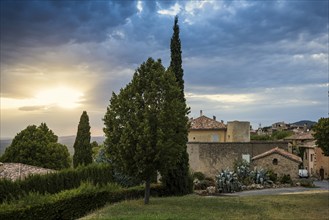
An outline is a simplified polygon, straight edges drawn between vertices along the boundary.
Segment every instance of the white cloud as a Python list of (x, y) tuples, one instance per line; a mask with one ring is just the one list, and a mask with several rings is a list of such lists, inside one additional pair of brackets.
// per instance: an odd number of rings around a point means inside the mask
[(181, 10), (182, 7), (176, 2), (175, 5), (172, 6), (168, 9), (161, 9), (157, 11), (159, 14), (163, 15), (167, 15), (174, 16), (178, 15)]

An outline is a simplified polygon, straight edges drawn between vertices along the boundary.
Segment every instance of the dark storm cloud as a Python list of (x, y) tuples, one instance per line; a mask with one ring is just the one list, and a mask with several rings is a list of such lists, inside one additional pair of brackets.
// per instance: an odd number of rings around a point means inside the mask
[(79, 42), (97, 42), (106, 40), (109, 28), (125, 23), (127, 18), (136, 12), (136, 1), (6, 1), (1, 1), (1, 44), (13, 44), (17, 46), (52, 45), (64, 44), (70, 41)]

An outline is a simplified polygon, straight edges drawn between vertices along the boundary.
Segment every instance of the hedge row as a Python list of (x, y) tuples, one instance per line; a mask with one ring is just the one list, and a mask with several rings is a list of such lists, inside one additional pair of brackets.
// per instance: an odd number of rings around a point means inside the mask
[[(31, 219), (35, 220), (40, 219), (75, 219), (83, 216), (95, 209), (102, 207), (107, 203), (112, 203), (124, 200), (141, 198), (144, 194), (144, 187), (122, 188), (110, 184), (101, 187), (90, 184), (85, 184), (76, 189), (64, 191), (60, 193), (52, 195), (43, 195), (38, 199), (33, 199), (32, 197), (37, 195), (32, 195), (27, 196), (24, 202), (20, 201), (16, 201), (15, 203), (0, 205), (0, 219)], [(156, 196), (162, 196), (165, 191), (160, 185), (153, 185), (151, 189), (151, 195)]]
[(13, 181), (8, 180), (4, 179), (0, 180), (0, 202), (8, 201), (20, 198), (25, 195), (31, 192), (37, 192), (41, 194), (47, 193), (52, 194), (57, 193), (63, 190), (71, 189), (79, 187), (81, 183), (87, 181), (93, 183), (94, 185), (98, 184), (101, 185), (106, 184), (113, 181), (113, 174), (112, 170), (110, 166), (105, 164), (93, 164), (88, 166), (83, 167), (79, 167), (76, 169), (69, 169), (60, 171), (55, 173), (51, 173), (44, 175), (36, 175), (30, 176), (23, 180)]

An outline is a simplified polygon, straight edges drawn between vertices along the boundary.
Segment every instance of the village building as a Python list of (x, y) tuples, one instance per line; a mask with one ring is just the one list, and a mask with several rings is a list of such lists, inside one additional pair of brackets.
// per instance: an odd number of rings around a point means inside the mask
[(293, 179), (297, 179), (299, 178), (298, 174), (299, 166), (302, 162), (301, 158), (295, 155), (277, 147), (258, 155), (253, 157), (251, 160), (252, 160), (252, 165), (255, 167), (261, 167), (267, 169), (267, 170), (271, 170), (279, 176), (288, 175)]
[(302, 154), (303, 163), (301, 168), (307, 169), (310, 177), (315, 177), (321, 179), (329, 179), (329, 157), (324, 155), (322, 149), (316, 145), (316, 142), (313, 136), (312, 132), (300, 132), (288, 137), (284, 139), (289, 142), (288, 151), (295, 154)]
[(189, 130), (188, 137), (188, 142), (217, 142), (221, 143), (228, 142), (250, 142), (250, 122), (245, 122), (237, 121), (227, 122), (227, 125), (224, 124), (224, 121), (217, 121), (214, 115), (212, 119), (203, 115), (201, 110), (200, 112), (200, 117), (190, 120), (190, 124), (191, 126)]

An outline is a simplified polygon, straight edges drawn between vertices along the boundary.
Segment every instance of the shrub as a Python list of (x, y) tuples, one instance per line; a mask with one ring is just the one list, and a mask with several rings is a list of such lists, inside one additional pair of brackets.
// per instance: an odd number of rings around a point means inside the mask
[(208, 188), (206, 187), (214, 186), (216, 185), (214, 181), (212, 179), (212, 181), (205, 179), (206, 180), (202, 180), (195, 183), (194, 188), (196, 190), (204, 190)]
[(288, 175), (284, 174), (285, 175), (282, 175), (280, 179), (280, 183), (285, 184), (292, 184), (292, 180), (289, 174)]
[(278, 180), (277, 176), (276, 172), (275, 174), (273, 170), (269, 170), (268, 169), (267, 174), (269, 178), (269, 181), (270, 179), (273, 183), (277, 182), (277, 178)]
[[(42, 195), (35, 193), (31, 193), (23, 199), (14, 201), (0, 205), (0, 219), (31, 219), (35, 220), (40, 219), (75, 219), (83, 216), (94, 209), (102, 207), (107, 203), (112, 203), (128, 199), (142, 198), (144, 194), (144, 187), (140, 186), (131, 188), (122, 188), (115, 184), (109, 184), (101, 186), (95, 186), (90, 183), (83, 183), (79, 188), (63, 191), (57, 194), (51, 195), (50, 194)], [(157, 186), (152, 185), (151, 190), (152, 195), (156, 195), (161, 196), (164, 190), (161, 186), (155, 185)]]
[(36, 175), (30, 176), (23, 180), (19, 180), (14, 182), (4, 179), (0, 180), (0, 202), (7, 200), (17, 199), (28, 193), (33, 192), (37, 192), (41, 194), (47, 193), (52, 194), (59, 192), (63, 190), (71, 189), (79, 187), (82, 181), (88, 181), (95, 185), (97, 184), (102, 185), (106, 184), (110, 182), (114, 182), (113, 177), (112, 170), (110, 166), (105, 164), (99, 165), (92, 164), (88, 166), (79, 167), (76, 169), (71, 169), (63, 170), (59, 172), (55, 173), (51, 173), (44, 175)]
[(217, 177), (217, 188), (219, 192), (228, 193), (230, 193), (243, 190), (242, 189), (242, 185), (238, 180), (237, 174), (228, 170), (222, 170), (222, 171)]
[(196, 172), (194, 173), (193, 174), (193, 179), (197, 179), (200, 180), (200, 181), (205, 179), (206, 178), (205, 174), (204, 174), (201, 172)]

